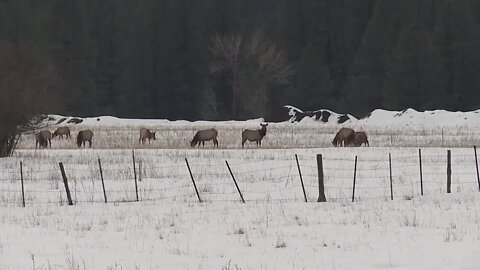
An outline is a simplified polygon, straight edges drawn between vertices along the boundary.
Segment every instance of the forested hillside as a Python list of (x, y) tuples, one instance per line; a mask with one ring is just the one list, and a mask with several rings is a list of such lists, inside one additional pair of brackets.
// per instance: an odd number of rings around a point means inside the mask
[(45, 66), (53, 66), (56, 73), (52, 98), (58, 102), (51, 112), (81, 116), (110, 114), (120, 117), (183, 119), (242, 119), (265, 116), (287, 104), (295, 105), (307, 110), (325, 108), (361, 117), (376, 108), (399, 110), (409, 107), (419, 110), (429, 109), (470, 110), (479, 109), (480, 61), (480, 1), (470, 0), (204, 0), (88, 0), (2, 0), (0, 4), (0, 43), (29, 49), (33, 55), (40, 56)]

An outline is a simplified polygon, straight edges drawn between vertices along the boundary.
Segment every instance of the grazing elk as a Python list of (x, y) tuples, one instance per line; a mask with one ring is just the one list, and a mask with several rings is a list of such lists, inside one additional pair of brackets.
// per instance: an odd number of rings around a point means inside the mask
[(242, 132), (242, 148), (243, 148), (246, 141), (255, 141), (257, 145), (257, 147), (261, 146), (261, 142), (263, 138), (266, 134), (268, 123), (264, 124), (260, 124), (262, 128), (261, 129), (253, 130), (247, 129)]
[(337, 133), (334, 138), (332, 142), (332, 143), (335, 147), (340, 146), (345, 146), (343, 147), (349, 146), (353, 144), (355, 139), (355, 132), (353, 129), (342, 127)]
[(71, 132), (69, 127), (59, 127), (54, 131), (52, 139), (53, 138), (55, 138), (57, 136), (61, 137), (63, 139), (64, 134), (65, 135), (67, 139), (71, 137)]
[(90, 148), (92, 147), (93, 131), (89, 130), (83, 130), (78, 132), (77, 139), (76, 143), (79, 148), (83, 145), (85, 148), (85, 142), (87, 141), (89, 142), (89, 146)]
[(153, 132), (146, 128), (140, 128), (140, 132), (139, 143), (145, 144), (145, 140), (148, 139), (149, 143), (151, 143), (151, 139), (156, 140), (155, 132)]
[(51, 148), (51, 144), (52, 134), (49, 130), (43, 130), (41, 131), (35, 135), (36, 141), (36, 148), (40, 147), (41, 148), (47, 148), (49, 144), (50, 148)]
[(354, 142), (355, 146), (361, 146), (362, 144), (366, 144), (364, 145), (369, 146), (369, 143), (368, 138), (366, 133), (362, 131), (358, 132), (355, 132), (355, 137)]
[(218, 149), (218, 142), (217, 138), (218, 132), (216, 129), (212, 128), (211, 129), (203, 130), (198, 131), (194, 136), (191, 142), (191, 147), (195, 147), (198, 143), (199, 148), (200, 146), (200, 142), (204, 148), (205, 141), (208, 141), (213, 140), (214, 147), (216, 146)]

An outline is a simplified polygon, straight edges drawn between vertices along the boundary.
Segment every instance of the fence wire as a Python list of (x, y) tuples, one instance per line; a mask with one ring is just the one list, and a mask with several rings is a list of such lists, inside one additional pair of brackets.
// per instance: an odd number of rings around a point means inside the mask
[[(136, 162), (104, 163), (101, 170), (97, 161), (65, 164), (65, 172), (73, 203), (126, 203), (140, 201), (161, 201), (165, 200), (191, 202), (198, 201), (198, 196), (204, 202), (240, 201), (241, 196), (248, 202), (269, 202), (282, 201), (286, 202), (315, 201), (319, 194), (319, 179), (316, 155), (298, 155), (298, 165), (294, 156), (283, 156), (271, 159), (238, 161), (229, 163), (232, 173), (228, 169), (224, 160), (217, 158), (200, 161), (196, 158), (187, 166), (185, 162), (168, 162), (163, 165), (156, 160), (150, 160), (148, 153), (136, 156)], [(410, 199), (426, 194), (444, 193), (447, 189), (447, 157), (440, 155), (421, 155), (422, 163), (420, 167), (420, 157), (414, 155), (392, 156), (391, 166), (386, 154), (384, 158), (374, 157), (359, 157), (355, 165), (355, 157), (344, 158), (323, 156), (323, 184), (327, 201), (338, 202), (377, 199), (385, 200), (396, 199)], [(0, 205), (20, 205), (49, 204), (64, 205), (68, 204), (65, 183), (58, 164), (30, 164), (24, 162), (22, 172), (11, 167), (0, 169)], [(480, 187), (474, 156), (455, 154), (451, 156), (451, 190), (455, 192), (464, 192), (479, 191)]]

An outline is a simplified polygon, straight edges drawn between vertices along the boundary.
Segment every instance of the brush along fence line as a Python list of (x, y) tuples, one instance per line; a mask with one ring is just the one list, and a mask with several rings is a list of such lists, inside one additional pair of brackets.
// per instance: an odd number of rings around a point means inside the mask
[(59, 205), (89, 203), (126, 203), (140, 201), (174, 201), (191, 203), (200, 202), (286, 202), (348, 201), (410, 199), (424, 195), (457, 192), (480, 192), (480, 180), (475, 146), (471, 155), (457, 154), (448, 150), (442, 155), (424, 155), (419, 148), (418, 155), (392, 155), (388, 153), (380, 157), (366, 157), (336, 158), (320, 155), (291, 155), (269, 159), (239, 162), (224, 160), (217, 160), (213, 163), (201, 163), (198, 159), (193, 162), (187, 158), (181, 163), (163, 165), (152, 159), (149, 154), (139, 154), (132, 151), (131, 162), (105, 163), (99, 157), (80, 163), (39, 164), (34, 162), (19, 161), (15, 169), (13, 163), (0, 169), (0, 204), (24, 206), (39, 204), (54, 204)]

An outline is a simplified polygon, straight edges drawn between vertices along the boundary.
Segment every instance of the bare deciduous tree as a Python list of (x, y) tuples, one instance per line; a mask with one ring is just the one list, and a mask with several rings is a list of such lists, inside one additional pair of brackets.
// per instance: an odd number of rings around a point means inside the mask
[(226, 71), (231, 73), (232, 77), (231, 87), (232, 87), (232, 103), (231, 113), (234, 118), (237, 114), (237, 105), (240, 88), (239, 73), (241, 65), (241, 46), (244, 39), (239, 35), (221, 36), (217, 35), (212, 38), (212, 44), (210, 48), (213, 60), (211, 61), (210, 68), (210, 73), (215, 74)]
[(0, 42), (0, 47), (0, 157), (9, 156), (13, 151), (21, 133), (27, 131), (32, 128), (32, 119), (37, 115), (45, 112), (53, 104), (54, 100), (51, 94), (53, 83), (55, 79), (55, 72), (53, 66), (45, 63), (40, 56), (34, 54), (33, 51), (21, 45), (4, 42)]
[(214, 74), (222, 72), (228, 72), (231, 74), (232, 108), (230, 110), (233, 118), (238, 118), (255, 117), (260, 115), (264, 115), (269, 101), (268, 92), (269, 87), (273, 84), (288, 84), (290, 79), (294, 73), (293, 65), (289, 62), (284, 52), (277, 48), (275, 44), (266, 37), (261, 31), (257, 31), (252, 36), (247, 39), (239, 35), (215, 36), (212, 40), (212, 45), (210, 49), (213, 57), (210, 67), (210, 71)]
[(203, 119), (210, 120), (218, 120), (218, 107), (217, 98), (215, 94), (214, 90), (209, 82), (207, 82), (203, 90), (202, 96), (201, 99), (201, 113), (200, 113)]

